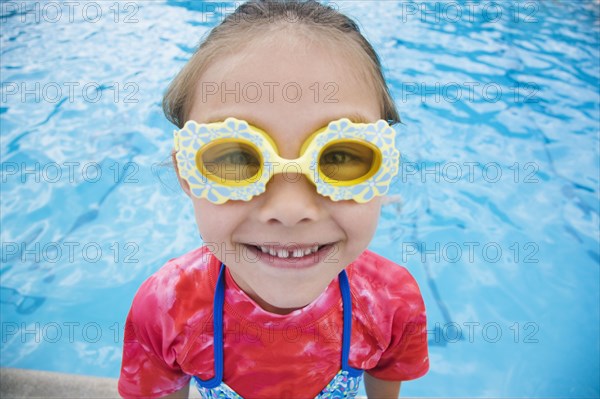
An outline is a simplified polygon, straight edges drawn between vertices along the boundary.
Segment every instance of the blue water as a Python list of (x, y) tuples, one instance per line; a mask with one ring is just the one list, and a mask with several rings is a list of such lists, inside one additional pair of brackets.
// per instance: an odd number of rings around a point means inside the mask
[[(398, 127), (404, 165), (392, 192), (402, 200), (385, 206), (377, 235), (370, 248), (409, 268), (422, 288), (428, 312), (431, 370), (424, 378), (403, 384), (402, 394), (413, 396), (525, 397), (598, 397), (600, 393), (599, 152), (600, 104), (600, 13), (597, 1), (443, 3), (367, 2), (350, 1), (333, 4), (357, 20), (381, 57), (404, 124)], [(1, 193), (1, 366), (118, 377), (121, 354), (123, 321), (139, 284), (167, 260), (201, 245), (193, 220), (191, 204), (179, 190), (170, 169), (160, 166), (170, 153), (172, 127), (161, 114), (161, 95), (199, 41), (235, 3), (147, 2), (76, 3), (71, 12), (64, 3), (6, 2), (0, 3), (2, 101), (0, 105), (2, 178)]]

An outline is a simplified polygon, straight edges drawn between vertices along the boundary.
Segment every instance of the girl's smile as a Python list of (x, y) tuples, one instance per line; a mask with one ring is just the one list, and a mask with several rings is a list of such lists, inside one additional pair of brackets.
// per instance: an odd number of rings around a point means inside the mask
[(273, 241), (264, 245), (244, 244), (252, 255), (255, 256), (257, 261), (270, 266), (278, 268), (294, 268), (298, 269), (311, 267), (327, 260), (328, 257), (335, 253), (337, 243), (307, 245), (294, 243), (287, 245), (272, 245)]

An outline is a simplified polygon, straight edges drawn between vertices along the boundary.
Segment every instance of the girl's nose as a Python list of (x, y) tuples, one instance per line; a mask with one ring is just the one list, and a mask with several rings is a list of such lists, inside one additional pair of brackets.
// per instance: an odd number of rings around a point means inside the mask
[(301, 223), (305, 223), (318, 220), (321, 210), (318, 203), (321, 197), (316, 191), (315, 187), (304, 175), (289, 173), (285, 174), (275, 174), (268, 183), (264, 195), (265, 198), (258, 215), (261, 222), (269, 224), (281, 224), (287, 227), (292, 227)]

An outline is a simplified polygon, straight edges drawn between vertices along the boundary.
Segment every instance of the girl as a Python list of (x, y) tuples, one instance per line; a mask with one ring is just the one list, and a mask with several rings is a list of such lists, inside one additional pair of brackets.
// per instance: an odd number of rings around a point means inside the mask
[(277, 398), (354, 397), (363, 374), (368, 397), (397, 398), (401, 381), (420, 377), (428, 371), (425, 310), (418, 286), (407, 270), (366, 249), (375, 232), (382, 199), (398, 169), (399, 155), (394, 146), (394, 131), (388, 124), (400, 121), (382, 74), (379, 59), (354, 22), (333, 9), (313, 1), (249, 1), (215, 27), (170, 86), (163, 101), (166, 116), (179, 128), (174, 135), (174, 163), (183, 189), (193, 203), (196, 221), (205, 246), (172, 260), (144, 282), (135, 297), (127, 319), (119, 391), (124, 398), (187, 397), (191, 378), (204, 398)]

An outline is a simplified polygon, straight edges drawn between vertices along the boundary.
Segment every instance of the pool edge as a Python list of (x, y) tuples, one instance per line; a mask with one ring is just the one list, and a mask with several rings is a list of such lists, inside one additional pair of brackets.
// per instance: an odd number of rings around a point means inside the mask
[[(5, 399), (32, 399), (39, 398), (49, 399), (58, 398), (63, 399), (100, 398), (105, 399), (120, 398), (117, 389), (117, 379), (44, 371), (38, 370), (0, 367), (0, 398)], [(190, 389), (189, 399), (201, 398), (198, 392), (194, 389)], [(357, 397), (357, 399), (367, 399), (364, 397)]]

